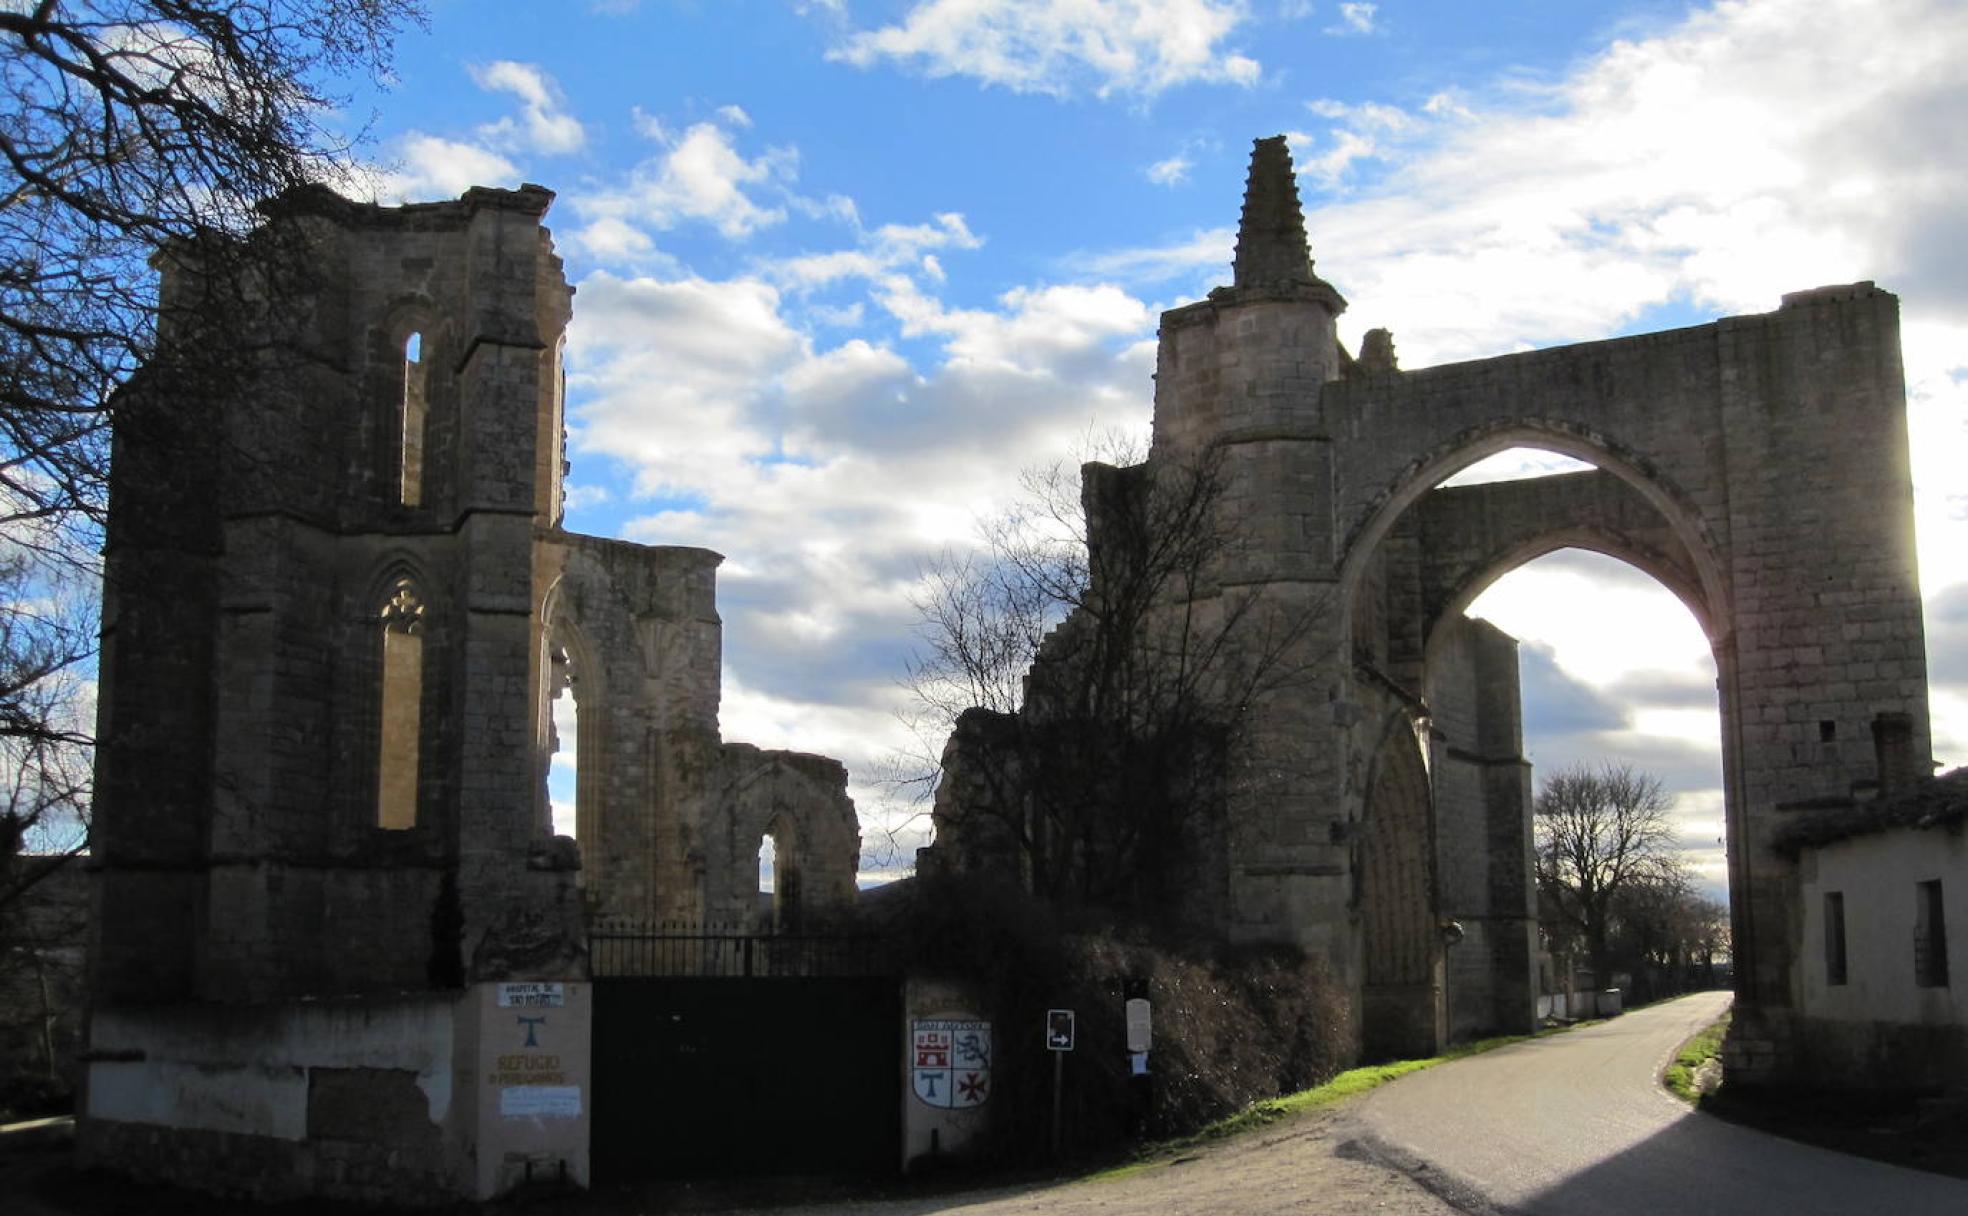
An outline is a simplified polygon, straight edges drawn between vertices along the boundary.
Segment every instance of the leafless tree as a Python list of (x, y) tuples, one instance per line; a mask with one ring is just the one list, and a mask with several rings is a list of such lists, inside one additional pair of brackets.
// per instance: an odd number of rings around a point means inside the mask
[[(0, 607), (0, 787), (13, 791), (0, 819), (0, 909), (10, 900), (6, 859), (22, 845), (81, 847), (67, 832), (83, 826), (89, 707), (76, 699), (95, 653), (91, 608), (75, 611), (76, 588), (93, 585), (107, 497), (111, 419), (138, 367), (176, 388), (187, 409), (223, 394), (228, 344), (198, 340), (212, 332), (244, 332), (237, 310), (268, 306), (264, 287), (245, 288), (265, 246), (245, 239), (263, 202), (300, 187), (353, 180), (352, 141), (330, 82), (361, 72), (381, 78), (395, 34), (423, 18), (420, 0), (19, 0), (0, 9), (0, 279)], [(196, 288), (160, 301), (151, 261), (162, 252), (197, 265)], [(159, 350), (158, 333), (172, 329), (186, 337)]]
[(1233, 539), (1222, 506), (1221, 455), (1210, 451), (1191, 463), (1085, 464), (1077, 477), (1062, 464), (1026, 476), (1020, 505), (984, 527), (981, 554), (948, 560), (930, 570), (919, 602), (926, 648), (908, 675), (927, 735), (951, 738), (939, 769), (938, 831), (961, 834), (970, 862), (987, 855), (1044, 897), (1136, 914), (1173, 911), (1186, 897), (1185, 883), (1217, 847), (1222, 783), (1249, 707), (1262, 693), (1303, 674), (1290, 660), (1295, 631), (1260, 619), (1252, 597), (1212, 585), (1212, 566)]
[(1600, 984), (1612, 973), (1612, 936), (1622, 900), (1635, 901), (1644, 895), (1684, 889), (1687, 885), (1670, 816), (1673, 803), (1658, 779), (1625, 765), (1604, 764), (1596, 768), (1577, 765), (1546, 777), (1535, 802), (1536, 870), (1543, 913), (1559, 937), (1574, 936), (1582, 945)]

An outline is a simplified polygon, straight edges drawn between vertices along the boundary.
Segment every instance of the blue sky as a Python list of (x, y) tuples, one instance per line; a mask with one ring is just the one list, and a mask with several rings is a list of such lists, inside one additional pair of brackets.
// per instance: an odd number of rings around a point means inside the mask
[[(549, 222), (578, 292), (570, 338), (571, 528), (724, 552), (725, 737), (834, 754), (849, 763), (875, 870), (886, 826), (910, 815), (872, 781), (882, 756), (906, 742), (896, 717), (914, 619), (908, 596), (925, 556), (971, 539), (973, 522), (1016, 494), (1018, 469), (1075, 457), (1090, 431), (1146, 431), (1156, 315), (1224, 281), (1251, 138), (1289, 133), (1319, 270), (1351, 300), (1341, 336), (1389, 326), (1408, 368), (1770, 310), (1785, 291), (1868, 278), (1901, 295), (1939, 758), (1968, 761), (1968, 425), (1968, 7), (1931, 0), (1770, 0), (1720, 4), (1242, 0), (432, 0), (432, 28), (398, 43), (398, 80), (350, 107), (351, 123), (368, 116), (385, 200), (451, 197), (470, 184), (543, 183), (559, 192)], [(1598, 556), (1562, 552), (1503, 579), (1474, 608), (1524, 640), (1530, 754), (1541, 767), (1612, 755), (1660, 772), (1679, 794), (1696, 860), (1719, 879), (1720, 795), (1712, 664), (1692, 617), (1645, 576)]]

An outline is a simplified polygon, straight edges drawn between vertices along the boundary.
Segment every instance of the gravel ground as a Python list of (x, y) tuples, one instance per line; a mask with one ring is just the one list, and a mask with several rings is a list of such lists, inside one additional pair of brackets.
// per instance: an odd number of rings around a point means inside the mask
[[(977, 1190), (857, 1197), (835, 1184), (824, 1201), (802, 1199), (797, 1185), (731, 1188), (705, 1184), (689, 1187), (608, 1190), (585, 1194), (521, 1197), (473, 1210), (491, 1216), (647, 1216), (676, 1212), (718, 1212), (733, 1216), (930, 1216), (941, 1212), (974, 1216), (1228, 1216), (1277, 1213), (1335, 1216), (1376, 1213), (1446, 1216), (1457, 1211), (1405, 1176), (1365, 1160), (1351, 1139), (1346, 1114), (1331, 1110), (1311, 1113), (1109, 1179), (1030, 1183)], [(10, 1216), (109, 1216), (170, 1214), (295, 1216), (299, 1212), (342, 1210), (315, 1204), (270, 1207), (213, 1200), (163, 1188), (138, 1188), (113, 1180), (75, 1175), (64, 1150), (0, 1154), (0, 1208)]]
[(982, 1216), (1239, 1216), (1246, 1214), (1297, 1213), (1307, 1216), (1349, 1216), (1360, 1213), (1448, 1215), (1458, 1211), (1405, 1176), (1364, 1159), (1348, 1135), (1349, 1122), (1343, 1112), (1315, 1112), (1116, 1177), (929, 1196), (730, 1208), (730, 1216), (929, 1216), (942, 1213)]

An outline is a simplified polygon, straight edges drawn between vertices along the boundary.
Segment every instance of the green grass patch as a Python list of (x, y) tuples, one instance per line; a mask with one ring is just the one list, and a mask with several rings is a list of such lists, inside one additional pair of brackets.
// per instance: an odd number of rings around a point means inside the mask
[(1327, 1107), (1369, 1091), (1402, 1076), (1454, 1060), (1461, 1059), (1534, 1038), (1540, 1038), (1594, 1023), (1580, 1022), (1570, 1026), (1544, 1030), (1528, 1035), (1500, 1036), (1462, 1044), (1439, 1056), (1360, 1067), (1341, 1073), (1320, 1086), (1256, 1103), (1185, 1137), (1143, 1145), (1132, 1161), (1091, 1174), (1087, 1180), (1103, 1182), (1119, 1180), (1165, 1164), (1190, 1150), (1269, 1125), (1298, 1114)]
[(1720, 1055), (1722, 1043), (1731, 1021), (1731, 1014), (1724, 1014), (1719, 1020), (1699, 1032), (1683, 1044), (1663, 1073), (1663, 1084), (1678, 1097), (1692, 1104), (1699, 1104), (1702, 1095), (1696, 1087), (1696, 1074), (1703, 1064)]

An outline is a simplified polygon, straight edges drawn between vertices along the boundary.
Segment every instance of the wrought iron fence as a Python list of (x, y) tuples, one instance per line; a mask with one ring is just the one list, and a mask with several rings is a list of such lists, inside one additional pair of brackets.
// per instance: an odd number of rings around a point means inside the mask
[(893, 974), (895, 966), (889, 939), (873, 935), (848, 933), (769, 933), (748, 927), (687, 922), (647, 922), (607, 920), (589, 926), (590, 971), (594, 978), (649, 978), (878, 977)]

